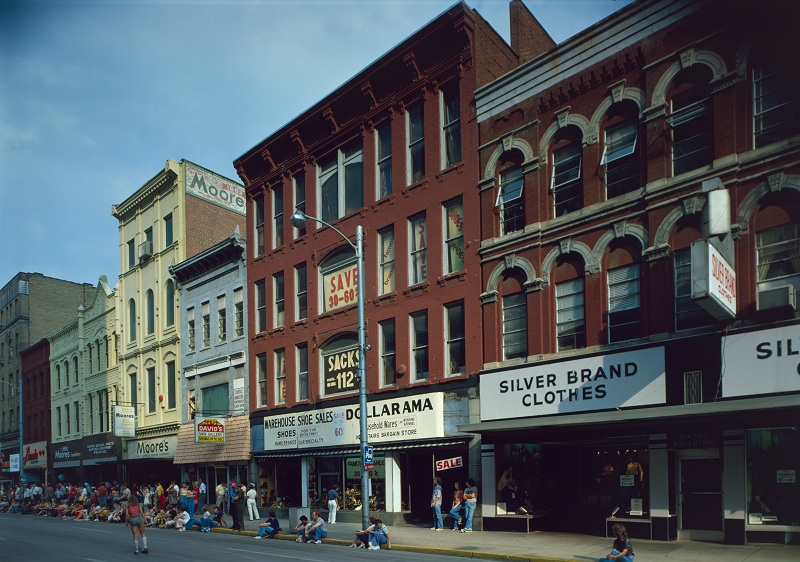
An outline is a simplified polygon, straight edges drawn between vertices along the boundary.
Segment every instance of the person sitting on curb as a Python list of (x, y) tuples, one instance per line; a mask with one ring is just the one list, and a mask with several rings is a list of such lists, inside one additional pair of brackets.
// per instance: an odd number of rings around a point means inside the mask
[(205, 511), (199, 521), (200, 521), (201, 527), (200, 531), (204, 533), (210, 533), (214, 522), (213, 521), (210, 512)]
[(293, 529), (298, 535), (296, 542), (304, 542), (305, 538), (306, 530), (309, 524), (308, 518), (304, 515), (300, 517), (300, 521), (298, 525)]
[(380, 550), (382, 544), (387, 544), (387, 549), (391, 549), (391, 544), (390, 537), (387, 526), (383, 523), (381, 519), (376, 519), (372, 530), (370, 534), (372, 535), (369, 548), (371, 550)]
[(224, 513), (219, 509), (221, 508), (214, 506), (214, 511), (212, 517), (212, 526), (216, 527), (217, 526), (228, 527), (227, 522), (224, 517)]
[(307, 527), (305, 532), (306, 542), (320, 544), (322, 539), (327, 537), (327, 526), (325, 520), (319, 516), (318, 512), (314, 511), (312, 514), (312, 520)]
[(367, 521), (371, 524), (365, 529), (361, 530), (355, 532), (355, 537), (353, 542), (350, 546), (350, 548), (367, 548), (371, 534), (370, 531), (374, 529), (375, 524), (376, 520), (374, 517), (369, 517)]
[(274, 511), (270, 511), (269, 516), (264, 523), (259, 525), (258, 534), (253, 538), (258, 539), (262, 539), (265, 533), (269, 539), (274, 539), (276, 534), (281, 530), (279, 522)]

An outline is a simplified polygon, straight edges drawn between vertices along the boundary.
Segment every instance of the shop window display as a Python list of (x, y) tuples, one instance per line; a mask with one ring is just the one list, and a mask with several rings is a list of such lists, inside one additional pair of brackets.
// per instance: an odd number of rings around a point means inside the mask
[(795, 428), (749, 430), (747, 434), (747, 481), (748, 525), (777, 525), (800, 526), (800, 485), (797, 480), (797, 471), (800, 464), (800, 436)]

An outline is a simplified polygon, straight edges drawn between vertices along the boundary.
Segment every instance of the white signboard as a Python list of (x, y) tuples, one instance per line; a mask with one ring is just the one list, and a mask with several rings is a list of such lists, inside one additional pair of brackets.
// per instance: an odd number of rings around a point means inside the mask
[(135, 407), (131, 406), (114, 406), (114, 436), (121, 437), (135, 437), (136, 433), (136, 418)]
[(344, 267), (323, 275), (323, 303), (325, 311), (329, 311), (351, 305), (357, 302), (358, 291), (357, 290), (358, 276), (357, 265), (353, 263)]
[(775, 393), (800, 391), (800, 325), (789, 326), (726, 336), (722, 338), (724, 374), (722, 378), (722, 395), (727, 398)]
[[(358, 444), (360, 435), (359, 405), (354, 404), (341, 407), (264, 417), (265, 451), (279, 450), (344, 446)], [(410, 397), (369, 402), (367, 406), (368, 414), (368, 441), (372, 444), (444, 437), (444, 420), (443, 393), (429, 393)]]
[(195, 443), (214, 443), (225, 444), (225, 418), (219, 417), (205, 417), (197, 416), (195, 420), (196, 427), (195, 438)]
[(483, 374), (480, 378), (481, 410), (481, 421), (509, 419), (658, 404), (666, 402), (664, 347), (655, 347), (636, 351), (591, 357)]
[(146, 439), (131, 440), (127, 442), (125, 459), (131, 460), (140, 459), (174, 459), (175, 452), (177, 447), (177, 435), (171, 435), (167, 436), (153, 437)]
[(691, 297), (716, 318), (721, 319), (736, 318), (736, 275), (735, 270), (715, 247), (705, 239), (691, 243)]
[(796, 482), (796, 477), (794, 469), (785, 469), (781, 470), (776, 470), (776, 483), (795, 484)]
[(20, 453), (9, 454), (9, 472), (20, 472)]
[(188, 194), (206, 200), (242, 215), (246, 215), (246, 199), (245, 188), (239, 184), (189, 162), (185, 162), (185, 187)]

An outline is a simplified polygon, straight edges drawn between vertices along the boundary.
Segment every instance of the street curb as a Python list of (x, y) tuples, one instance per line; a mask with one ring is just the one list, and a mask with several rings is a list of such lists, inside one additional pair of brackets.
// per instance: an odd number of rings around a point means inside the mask
[[(503, 562), (574, 562), (574, 560), (557, 558), (490, 553), (474, 551), (465, 551), (453, 549), (399, 544), (393, 543), (392, 550), (429, 554)], [(217, 532), (237, 535), (256, 536), (258, 532), (245, 530), (241, 531), (235, 531), (228, 528), (213, 528), (212, 532)], [(349, 546), (353, 541), (331, 538), (325, 538), (322, 543), (340, 546)], [(297, 535), (277, 534), (275, 540), (295, 541)]]

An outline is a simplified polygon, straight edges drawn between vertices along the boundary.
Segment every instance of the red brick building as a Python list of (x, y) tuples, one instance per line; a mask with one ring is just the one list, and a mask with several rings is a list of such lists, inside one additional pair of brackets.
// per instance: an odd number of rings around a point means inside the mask
[(50, 346), (47, 338), (43, 338), (20, 353), (22, 365), (23, 391), (22, 411), (24, 415), (23, 436), (23, 449), (25, 450), (24, 469), (29, 481), (44, 482), (48, 465), (47, 448), (51, 436), (50, 413), (51, 406), (50, 393), (50, 364), (49, 360)]
[[(480, 259), (482, 274), (483, 371), (480, 376), (481, 422), (461, 428), (482, 434), (483, 515), (486, 528), (507, 526), (506, 513), (527, 514), (523, 521), (545, 529), (602, 534), (613, 521), (623, 520), (634, 536), (665, 540), (680, 538), (726, 541), (783, 540), (800, 530), (800, 485), (794, 476), (800, 467), (800, 444), (795, 427), (800, 416), (800, 387), (795, 356), (800, 350), (796, 292), (800, 287), (800, 93), (796, 35), (797, 7), (785, 2), (739, 2), (649, 1), (634, 3), (488, 85), (478, 85), (476, 97), (480, 163)], [(520, 487), (514, 495), (503, 484), (513, 478)]]
[(479, 15), (461, 3), (445, 12), (234, 162), (248, 192), (249, 357), (254, 451), (265, 495), (285, 499), (290, 505), (327, 506), (321, 499), (328, 487), (342, 485), (347, 510), (358, 505), (360, 490), (356, 368), (357, 347), (356, 270), (354, 250), (334, 229), (311, 222), (300, 232), (288, 222), (295, 207), (333, 226), (352, 239), (357, 224), (365, 227), (365, 284), (370, 441), (376, 447), (376, 468), (372, 476), (372, 509), (397, 513), (410, 510), (427, 519), (434, 460), (459, 457), (462, 467), (442, 473), (446, 486), (476, 475), (480, 455), (457, 425), (474, 419), (476, 374), (483, 366), (480, 295), (480, 218), (474, 91), (518, 65), (518, 57)]

